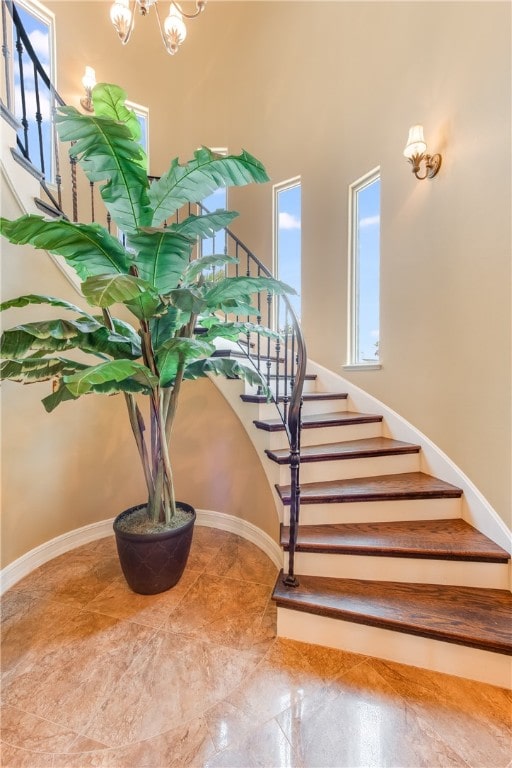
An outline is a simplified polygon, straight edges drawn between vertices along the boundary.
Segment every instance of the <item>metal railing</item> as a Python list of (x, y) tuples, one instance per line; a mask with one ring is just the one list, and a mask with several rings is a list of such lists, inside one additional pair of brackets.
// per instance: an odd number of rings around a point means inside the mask
[[(17, 55), (17, 86), (20, 92), (16, 105), (21, 111), (18, 118), (21, 125), (17, 138), (17, 144), (25, 165), (39, 180), (49, 202), (36, 200), (39, 207), (47, 214), (69, 218), (73, 221), (97, 221), (98, 189), (79, 171), (75, 160), (70, 160), (64, 183), (60, 171), (59, 146), (52, 119), (50, 129), (44, 132), (41, 108), (42, 91), (52, 106), (52, 118), (57, 107), (64, 104), (41, 64), (24, 29), (15, 5), (11, 0), (2, 1), (3, 54), (6, 74), (5, 92), (8, 111), (15, 112), (12, 97), (13, 60), (8, 43), (10, 26), (6, 11), (10, 14), (14, 43)], [(254, 304), (263, 323), (279, 332), (279, 338), (263, 338), (255, 332), (249, 332), (239, 339), (237, 353), (260, 374), (262, 385), (256, 393), (256, 400), (272, 399), (285, 429), (290, 449), (290, 535), (287, 573), (284, 577), (284, 584), (295, 587), (298, 583), (294, 570), (294, 559), (299, 521), (300, 501), (300, 487), (299, 483), (302, 395), (306, 371), (307, 357), (304, 339), (299, 321), (288, 296), (275, 296), (266, 290), (255, 295)], [(272, 277), (272, 273), (246, 246), (232, 231), (226, 228), (214, 236), (212, 246), (215, 253), (215, 237), (222, 238), (222, 253), (235, 257), (236, 262), (225, 267), (226, 274)], [(24, 51), (29, 58), (35, 93), (35, 112), (31, 114), (26, 96)], [(192, 213), (195, 206), (196, 212), (207, 212), (200, 202), (194, 205), (190, 204), (176, 214), (174, 222)], [(103, 224), (111, 231), (110, 217), (108, 213)], [(51, 154), (44, 144), (51, 135)], [(64, 209), (71, 208), (71, 216), (67, 216)]]

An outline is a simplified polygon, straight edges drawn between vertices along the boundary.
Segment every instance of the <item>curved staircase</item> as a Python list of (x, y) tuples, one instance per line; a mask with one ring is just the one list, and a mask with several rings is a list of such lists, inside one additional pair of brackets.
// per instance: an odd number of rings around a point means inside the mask
[(304, 397), (300, 479), (300, 518), (295, 555), (295, 571), (300, 585), (292, 588), (284, 584), (290, 540), (289, 513), (289, 453), (281, 420), (273, 418), (264, 397), (244, 393), (241, 399), (259, 410), (253, 424), (267, 435), (265, 453), (273, 466), (276, 493), (281, 506), (281, 545), (285, 554), (284, 568), (277, 580), (273, 595), (278, 611), (278, 635), (416, 665), (508, 687), (511, 681), (512, 629), (512, 596), (509, 590), (509, 553), (462, 518), (463, 489), (421, 471), (421, 445), (387, 437), (383, 415), (356, 412), (347, 393), (317, 391), (316, 376), (308, 375)]

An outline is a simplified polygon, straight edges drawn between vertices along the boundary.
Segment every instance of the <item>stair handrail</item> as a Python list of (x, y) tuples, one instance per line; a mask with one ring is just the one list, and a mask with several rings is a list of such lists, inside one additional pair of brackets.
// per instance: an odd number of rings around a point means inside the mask
[[(279, 333), (273, 344), (268, 336), (266, 355), (262, 354), (260, 334), (256, 334), (255, 341), (251, 342), (251, 334), (247, 332), (244, 344), (239, 340), (239, 349), (260, 375), (263, 384), (261, 391), (274, 402), (285, 430), (290, 449), (290, 527), (288, 569), (282, 580), (288, 586), (297, 586), (299, 582), (294, 571), (294, 560), (300, 512), (300, 486), (299, 482), (303, 392), (307, 363), (306, 345), (298, 317), (287, 295), (277, 296), (275, 307), (273, 295), (267, 291), (267, 325)], [(23, 139), (17, 134), (18, 147), (25, 161), (24, 166), (37, 177), (52, 205), (38, 199), (37, 204), (46, 214), (67, 217), (63, 209), (58, 144), (53, 120), (56, 110), (55, 104), (65, 107), (65, 102), (58, 93), (35, 52), (13, 1), (6, 0), (2, 3), (3, 55), (5, 59), (7, 107), (14, 114), (10, 96), (8, 58), (5, 6), (10, 13), (16, 32), (16, 47), (19, 59)], [(53, 105), (51, 114), (56, 170), (57, 199), (49, 188), (46, 180), (38, 87), (39, 76), (51, 95)], [(37, 126), (41, 166), (39, 170), (30, 155), (28, 138), (29, 122), (27, 115), (22, 57), (23, 46), (33, 65), (36, 87), (36, 108), (35, 121)], [(272, 277), (272, 271), (229, 229), (224, 227), (225, 239), (224, 251), (226, 256), (231, 247), (237, 260), (235, 271), (238, 276), (244, 258), (246, 276), (252, 276), (251, 266), (255, 268), (257, 276)], [(76, 161), (70, 160), (73, 221), (77, 221), (78, 202), (77, 167)], [(94, 222), (94, 203), (95, 185), (90, 182), (91, 217)], [(284, 306), (284, 329), (278, 329), (282, 301)], [(261, 293), (257, 293), (258, 314), (263, 315)], [(208, 212), (204, 205), (198, 201), (197, 211)], [(110, 232), (110, 218), (107, 214), (107, 227)], [(253, 342), (257, 353), (251, 352)], [(275, 374), (270, 373), (274, 362)], [(268, 370), (262, 372), (264, 363)], [(275, 378), (275, 388), (271, 385)]]

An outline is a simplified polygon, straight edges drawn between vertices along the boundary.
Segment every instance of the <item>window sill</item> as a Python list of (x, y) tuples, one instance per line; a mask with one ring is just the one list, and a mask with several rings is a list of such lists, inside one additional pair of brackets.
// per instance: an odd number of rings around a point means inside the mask
[(361, 371), (378, 370), (382, 369), (382, 363), (361, 363), (359, 364), (347, 364), (342, 366), (343, 370), (352, 371)]

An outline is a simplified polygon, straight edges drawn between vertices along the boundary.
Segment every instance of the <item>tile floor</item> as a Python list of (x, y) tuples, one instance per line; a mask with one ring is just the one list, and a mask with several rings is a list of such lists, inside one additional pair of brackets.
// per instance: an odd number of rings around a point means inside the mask
[(128, 590), (121, 575), (112, 537), (86, 545), (45, 564), (10, 590), (3, 599), (2, 766), (6, 768), (87, 768), (94, 765), (109, 768), (206, 768), (388, 766), (464, 766), (498, 768), (512, 765), (511, 693), (498, 688), (352, 654), (275, 638), (275, 608), (269, 600), (277, 569), (253, 544), (220, 530), (196, 526), (190, 560), (181, 582), (172, 590), (159, 596), (136, 596)]

